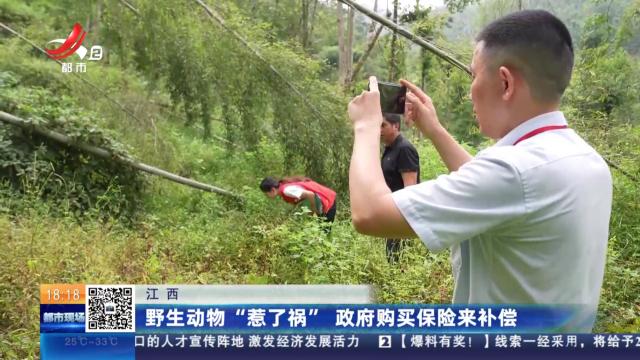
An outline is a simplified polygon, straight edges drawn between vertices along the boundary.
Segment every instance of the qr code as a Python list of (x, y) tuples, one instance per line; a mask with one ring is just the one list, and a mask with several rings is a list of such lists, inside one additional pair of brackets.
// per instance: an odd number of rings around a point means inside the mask
[(134, 287), (122, 285), (86, 285), (86, 315), (85, 332), (135, 332), (135, 328)]

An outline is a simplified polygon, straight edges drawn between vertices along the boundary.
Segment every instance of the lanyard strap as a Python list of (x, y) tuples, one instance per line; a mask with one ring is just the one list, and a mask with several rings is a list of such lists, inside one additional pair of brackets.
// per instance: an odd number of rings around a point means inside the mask
[(513, 144), (514, 146), (518, 144), (520, 142), (530, 138), (544, 132), (554, 130), (561, 129), (565, 129), (569, 127), (566, 125), (552, 125), (550, 126), (546, 126), (539, 128), (527, 133), (521, 137)]

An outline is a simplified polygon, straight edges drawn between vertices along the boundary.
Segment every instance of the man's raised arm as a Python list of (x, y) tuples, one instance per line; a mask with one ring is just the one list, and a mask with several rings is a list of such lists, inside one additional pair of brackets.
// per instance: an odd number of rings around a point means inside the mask
[(349, 175), (349, 185), (352, 219), (356, 230), (361, 233), (380, 237), (388, 237), (403, 238), (416, 236), (414, 232), (404, 218), (393, 201), (390, 190), (385, 183), (378, 157), (380, 142), (380, 128), (383, 120), (380, 104), (380, 96), (376, 77), (370, 77), (370, 91), (365, 91), (350, 102), (349, 107), (349, 115), (354, 125), (354, 144)]

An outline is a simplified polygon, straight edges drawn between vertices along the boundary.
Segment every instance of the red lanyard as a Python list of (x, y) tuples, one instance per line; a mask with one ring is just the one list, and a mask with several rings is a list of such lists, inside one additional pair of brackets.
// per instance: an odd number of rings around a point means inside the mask
[(565, 129), (569, 127), (566, 125), (553, 125), (551, 126), (546, 126), (539, 128), (527, 133), (521, 137), (513, 144), (514, 146), (518, 144), (520, 142), (530, 138), (534, 136), (547, 131), (561, 129)]

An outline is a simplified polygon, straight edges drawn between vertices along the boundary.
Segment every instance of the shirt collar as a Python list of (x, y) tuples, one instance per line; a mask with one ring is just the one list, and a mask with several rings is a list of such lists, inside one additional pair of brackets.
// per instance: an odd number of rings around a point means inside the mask
[(496, 142), (495, 146), (509, 146), (513, 144), (524, 135), (541, 127), (556, 125), (567, 125), (566, 119), (561, 111), (554, 111), (539, 115), (522, 123), (512, 130), (502, 138)]
[(390, 145), (384, 146), (388, 148), (392, 148), (396, 147), (399, 142), (402, 141), (402, 134), (400, 133), (393, 142)]

